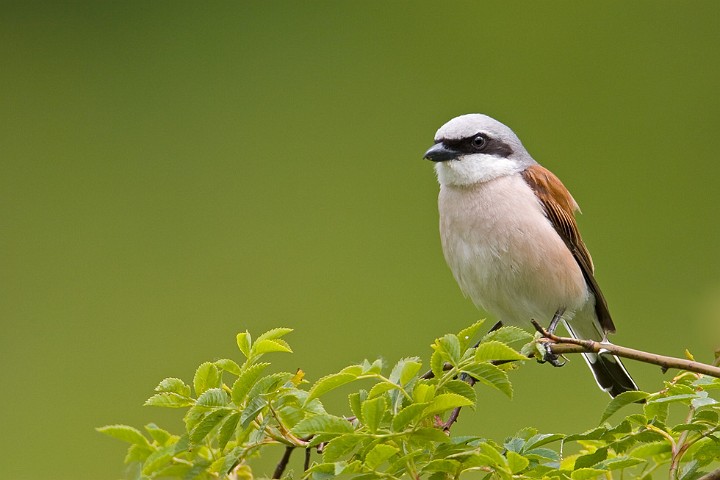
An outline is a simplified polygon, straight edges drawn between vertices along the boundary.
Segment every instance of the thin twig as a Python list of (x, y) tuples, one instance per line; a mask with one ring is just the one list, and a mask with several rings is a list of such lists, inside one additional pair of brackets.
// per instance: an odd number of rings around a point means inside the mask
[(550, 333), (533, 320), (533, 324), (546, 340), (542, 340), (552, 353), (558, 355), (574, 353), (609, 353), (621, 357), (657, 365), (665, 369), (675, 368), (720, 378), (720, 367), (684, 359), (660, 355), (620, 346), (610, 343), (564, 337), (560, 337)]
[(272, 477), (272, 479), (280, 479), (282, 476), (288, 464), (291, 455), (295, 447), (293, 446), (287, 446), (283, 455), (281, 459), (277, 465)]
[(311, 449), (306, 447), (305, 452), (304, 471), (308, 470), (310, 466), (311, 456)]
[(698, 480), (720, 480), (720, 469), (717, 469), (699, 478)]

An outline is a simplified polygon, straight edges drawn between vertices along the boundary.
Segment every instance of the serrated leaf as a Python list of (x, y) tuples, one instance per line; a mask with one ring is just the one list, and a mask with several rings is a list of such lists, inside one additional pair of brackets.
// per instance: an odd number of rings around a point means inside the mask
[(258, 340), (252, 345), (251, 352), (253, 356), (267, 353), (278, 352), (292, 353), (292, 350), (287, 343), (280, 339), (266, 339), (264, 340)]
[(400, 452), (398, 448), (393, 446), (381, 443), (374, 446), (367, 454), (364, 462), (366, 467), (372, 470), (374, 470), (398, 452)]
[(365, 423), (362, 417), (361, 406), (363, 401), (367, 398), (368, 394), (365, 390), (360, 390), (359, 392), (351, 393), (348, 397), (350, 407), (352, 412), (361, 423)]
[(313, 435), (328, 434), (338, 434), (353, 433), (353, 428), (349, 421), (342, 418), (330, 415), (316, 415), (303, 420), (293, 427), (292, 432), (301, 437), (305, 437)]
[(536, 434), (531, 437), (527, 440), (524, 448), (527, 450), (539, 447), (565, 438), (565, 435), (561, 434)]
[(268, 375), (257, 380), (248, 393), (248, 397), (252, 398), (257, 396), (276, 392), (292, 378), (293, 374), (286, 372), (280, 372)]
[(411, 423), (420, 417), (427, 406), (428, 402), (422, 403), (413, 403), (402, 409), (393, 417), (392, 426), (393, 431), (398, 432), (403, 430)]
[[(459, 461), (451, 459), (435, 459), (426, 464), (422, 469), (422, 472), (439, 472), (444, 474), (436, 478), (447, 479), (449, 474), (451, 478), (455, 478), (457, 470), (462, 466)], [(435, 480), (432, 475), (429, 480)]]
[(381, 422), (387, 406), (387, 403), (384, 397), (379, 397), (370, 399), (363, 402), (361, 407), (362, 417), (364, 420), (364, 425), (370, 430), (371, 434), (376, 432)]
[(436, 395), (425, 409), (423, 413), (424, 418), (425, 416), (441, 413), (459, 407), (474, 405), (475, 404), (465, 397), (454, 393), (447, 393)]
[(451, 380), (444, 385), (440, 393), (454, 393), (462, 396), (466, 398), (471, 402), (473, 407), (474, 407), (477, 400), (477, 395), (475, 391), (467, 382), (459, 380)]
[(401, 358), (394, 366), (388, 378), (391, 382), (403, 386), (410, 381), (421, 367), (421, 360), (417, 357), (411, 357), (407, 358)]
[(265, 339), (273, 340), (278, 339), (292, 332), (293, 330), (292, 328), (278, 327), (279, 328), (274, 328), (265, 332), (258, 337), (256, 341), (267, 340)]
[(446, 360), (450, 362), (453, 365), (457, 365), (461, 357), (461, 351), (460, 342), (457, 336), (453, 334), (447, 334), (437, 340), (436, 344), (445, 355)]
[(257, 381), (264, 369), (271, 364), (267, 363), (257, 363), (243, 370), (232, 386), (232, 401), (239, 406), (246, 398), (247, 394)]
[(219, 388), (211, 388), (213, 389), (206, 390), (203, 394), (199, 396), (196, 402), (196, 405), (208, 407), (217, 407), (228, 406), (229, 400), (227, 393), (223, 389)]
[(115, 425), (109, 425), (102, 427), (96, 428), (96, 431), (125, 442), (142, 446), (149, 446), (149, 441), (137, 428), (125, 425), (117, 424)]
[(199, 443), (216, 427), (217, 427), (224, 418), (232, 412), (228, 409), (220, 409), (207, 414), (189, 433), (189, 438), (191, 442), (195, 444)]
[(218, 432), (217, 438), (218, 446), (219, 451), (223, 451), (235, 432), (240, 419), (240, 412), (233, 412), (225, 418)]
[(533, 335), (527, 331), (518, 327), (512, 326), (505, 326), (488, 333), (482, 338), (482, 342), (485, 343), (492, 341), (497, 341), (505, 344), (509, 344), (517, 342), (528, 342), (533, 339)]
[(369, 398), (373, 398), (383, 394), (388, 391), (401, 388), (401, 387), (397, 385), (392, 383), (388, 383), (387, 381), (383, 381), (376, 384), (370, 389), (368, 396)]
[(605, 448), (600, 448), (593, 452), (588, 454), (582, 455), (576, 458), (574, 466), (575, 470), (579, 469), (593, 466), (600, 462), (604, 461), (607, 457), (608, 453), (608, 447), (603, 447)]
[(344, 457), (357, 447), (357, 446), (365, 437), (354, 434), (345, 434), (330, 440), (323, 449), (322, 457), (324, 462), (334, 462)]
[(161, 392), (152, 396), (145, 401), (144, 406), (153, 406), (169, 408), (181, 408), (194, 405), (194, 401), (190, 398), (170, 392)]
[(240, 375), (241, 371), (240, 366), (234, 361), (230, 359), (220, 359), (213, 362), (217, 367), (222, 370), (237, 376)]
[(357, 379), (358, 375), (351, 373), (336, 373), (321, 378), (314, 384), (310, 390), (306, 403), (332, 390), (349, 383)]
[(236, 339), (239, 350), (243, 353), (246, 358), (250, 358), (250, 351), (252, 342), (250, 333), (246, 330), (245, 332), (237, 334)]
[(193, 380), (193, 384), (196, 396), (199, 396), (209, 389), (219, 387), (220, 375), (217, 366), (209, 362), (204, 362), (196, 370)]
[(147, 458), (143, 465), (142, 473), (147, 476), (153, 476), (169, 463), (174, 453), (174, 449), (173, 446), (169, 446), (156, 451)]
[(484, 323), (486, 321), (483, 319), (474, 323), (468, 327), (458, 332), (457, 337), (460, 342), (461, 350), (463, 351), (470, 347), (471, 343), (473, 339)]
[(434, 350), (431, 356), (431, 362), (430, 360), (431, 370), (435, 378), (440, 378), (443, 376), (444, 370), (445, 361), (442, 353), (438, 350)]
[(164, 446), (167, 442), (173, 438), (173, 435), (169, 432), (159, 427), (153, 423), (149, 423), (144, 426), (145, 430), (150, 434), (150, 436), (162, 446)]
[(599, 463), (596, 468), (611, 470), (612, 471), (631, 467), (645, 462), (645, 460), (634, 458), (627, 456), (622, 456), (608, 459)]
[(603, 423), (613, 414), (623, 407), (636, 402), (640, 400), (647, 399), (649, 395), (648, 393), (640, 391), (626, 391), (617, 396), (610, 401), (603, 414), (599, 423)]
[(410, 435), (412, 439), (416, 441), (419, 439), (426, 441), (445, 443), (447, 443), (451, 441), (450, 437), (441, 430), (441, 429), (429, 427), (416, 429)]
[(174, 377), (170, 377), (162, 380), (154, 390), (157, 392), (162, 392), (175, 393), (182, 396), (186, 397), (190, 397), (191, 393), (190, 386), (185, 384), (182, 380)]
[(475, 359), (477, 362), (492, 361), (516, 361), (527, 360), (527, 358), (512, 348), (505, 344), (498, 341), (493, 340), (488, 342), (482, 343), (478, 346), (475, 352)]
[(243, 428), (247, 428), (249, 424), (253, 421), (268, 404), (267, 400), (260, 396), (256, 396), (250, 399), (246, 407), (241, 411), (239, 420)]
[(496, 389), (503, 393), (511, 399), (513, 395), (512, 385), (505, 371), (490, 363), (480, 363), (478, 364), (474, 364), (462, 369), (462, 372), (467, 374), (484, 384)]
[(512, 451), (508, 451), (506, 455), (508, 462), (508, 466), (512, 474), (517, 474), (529, 466), (530, 460), (517, 453)]
[(413, 400), (417, 403), (430, 402), (435, 395), (436, 390), (434, 385), (429, 384), (425, 383), (418, 383), (413, 390), (412, 394)]
[(607, 473), (607, 470), (604, 470), (592, 468), (582, 468), (571, 472), (571, 480), (590, 480), (597, 479), (601, 475)]

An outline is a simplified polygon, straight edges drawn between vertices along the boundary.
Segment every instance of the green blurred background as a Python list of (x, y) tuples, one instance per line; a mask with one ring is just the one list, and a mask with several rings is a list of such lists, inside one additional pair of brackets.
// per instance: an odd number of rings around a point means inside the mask
[[(433, 338), (462, 328), (483, 316), (462, 296), (442, 258), (437, 231), (436, 186), (431, 164), (421, 159), (439, 125), (460, 113), (485, 112), (512, 126), (533, 156), (560, 176), (584, 209), (580, 224), (597, 266), (597, 274), (619, 328), (616, 343), (679, 356), (687, 348), (707, 362), (720, 344), (719, 159), (720, 4), (716, 2), (497, 2), (256, 2), (252, 3), (106, 2), (4, 2), (0, 8), (1, 95), (0, 166), (2, 265), (0, 358), (2, 365), (0, 479), (115, 479), (123, 475), (124, 445), (93, 431), (102, 424), (156, 422), (179, 429), (179, 413), (141, 407), (161, 377), (178, 376), (188, 381), (199, 362), (220, 357), (238, 358), (233, 335), (247, 328), (256, 334), (279, 325), (297, 329), (288, 338), (296, 354), (275, 357), (278, 369), (304, 369), (310, 381), (367, 357), (383, 356), (388, 362), (419, 353), (427, 361)], [(576, 358), (563, 370), (532, 364), (514, 374), (515, 398), (510, 402), (497, 392), (482, 389), (479, 412), (462, 414), (457, 432), (480, 433), (499, 439), (529, 424), (546, 431), (573, 432), (593, 428), (609, 398), (598, 390), (581, 360)], [(653, 391), (668, 377), (655, 368), (627, 362), (641, 387)], [(346, 409), (340, 395), (333, 408)]]

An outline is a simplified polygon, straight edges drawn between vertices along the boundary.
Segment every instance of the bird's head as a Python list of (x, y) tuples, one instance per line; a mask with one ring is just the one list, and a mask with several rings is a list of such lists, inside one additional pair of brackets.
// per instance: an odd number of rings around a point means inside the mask
[(452, 119), (440, 128), (435, 135), (435, 144), (425, 153), (424, 158), (436, 163), (435, 167), (439, 183), (443, 185), (464, 186), (488, 181), (503, 176), (517, 173), (536, 163), (527, 152), (519, 139), (511, 129), (497, 120), (482, 114), (467, 114)]

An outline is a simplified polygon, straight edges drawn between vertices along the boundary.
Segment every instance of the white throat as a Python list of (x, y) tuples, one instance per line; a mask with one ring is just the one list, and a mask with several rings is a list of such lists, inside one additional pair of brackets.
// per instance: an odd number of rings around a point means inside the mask
[(458, 186), (466, 186), (489, 181), (493, 179), (518, 173), (522, 171), (523, 167), (515, 160), (508, 158), (502, 158), (494, 155), (478, 154), (462, 155), (454, 160), (445, 161), (436, 163), (435, 168), (438, 180), (441, 185)]

